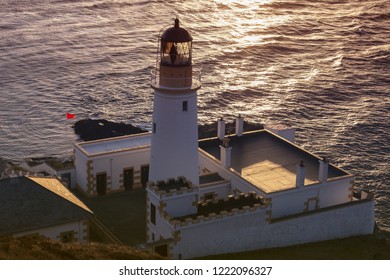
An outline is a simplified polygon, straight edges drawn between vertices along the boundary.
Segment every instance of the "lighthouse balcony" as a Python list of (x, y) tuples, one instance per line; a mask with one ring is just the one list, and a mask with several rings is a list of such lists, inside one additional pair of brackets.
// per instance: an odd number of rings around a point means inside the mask
[(155, 89), (162, 90), (178, 91), (187, 90), (198, 90), (201, 86), (201, 70), (193, 70), (187, 75), (183, 75), (183, 72), (181, 71), (176, 72), (174, 68), (171, 68), (169, 72), (166, 71), (162, 72), (161, 69), (153, 69), (151, 72), (151, 87)]

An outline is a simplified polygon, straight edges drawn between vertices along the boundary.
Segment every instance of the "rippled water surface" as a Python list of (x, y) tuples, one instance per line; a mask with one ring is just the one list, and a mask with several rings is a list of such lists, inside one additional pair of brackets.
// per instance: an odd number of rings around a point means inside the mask
[(390, 2), (385, 0), (314, 1), (232, 0), (147, 1), (137, 0), (96, 1), (58, 0), (0, 0), (0, 157), (16, 160), (33, 156), (63, 156), (71, 151), (70, 141), (76, 140), (70, 121), (65, 121), (65, 112), (77, 113), (77, 118), (102, 118), (130, 123), (150, 129), (153, 96), (149, 87), (150, 73), (155, 64), (157, 36), (162, 27), (172, 24), (173, 17), (179, 15), (183, 27), (189, 30), (194, 39), (194, 60), (201, 69), (203, 86), (199, 93), (199, 123), (211, 122), (222, 116), (229, 118), (241, 114), (250, 120), (267, 124), (280, 122), (297, 128), (297, 143), (318, 154), (329, 157), (339, 166), (356, 175), (356, 188), (376, 191), (377, 219), (380, 226), (390, 228), (390, 189)]

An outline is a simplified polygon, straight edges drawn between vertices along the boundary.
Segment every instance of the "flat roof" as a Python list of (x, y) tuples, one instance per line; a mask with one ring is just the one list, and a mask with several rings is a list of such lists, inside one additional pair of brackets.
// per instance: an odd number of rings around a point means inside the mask
[[(302, 159), (305, 166), (305, 185), (318, 182), (319, 162), (320, 158), (308, 152), (294, 144), (278, 136), (267, 130), (260, 130), (251, 132), (245, 133), (240, 137), (234, 135), (230, 137), (229, 147), (232, 147), (231, 154), (231, 167), (245, 179), (263, 191), (268, 193), (295, 188), (296, 178), (296, 166)], [(220, 145), (223, 143), (217, 138), (201, 140), (199, 143), (199, 147), (214, 157), (220, 160)], [(329, 169), (328, 178), (333, 178), (350, 174), (330, 164)]]
[(96, 155), (107, 153), (118, 152), (128, 150), (136, 149), (144, 147), (147, 147), (151, 145), (151, 133), (147, 132), (149, 133), (144, 133), (140, 134), (123, 136), (85, 142), (78, 143), (75, 145), (87, 155), (91, 156)]

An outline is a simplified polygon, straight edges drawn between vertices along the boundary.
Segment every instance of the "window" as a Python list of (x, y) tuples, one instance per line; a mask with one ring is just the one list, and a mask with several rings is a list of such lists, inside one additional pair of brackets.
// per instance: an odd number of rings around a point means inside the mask
[(156, 224), (156, 209), (155, 205), (151, 204), (150, 219), (151, 223)]
[(188, 101), (183, 101), (182, 106), (182, 108), (183, 112), (187, 112), (188, 110)]
[(67, 232), (62, 232), (60, 233), (60, 237), (61, 241), (65, 243), (72, 242), (75, 240), (75, 232), (73, 231), (65, 231)]
[(152, 131), (155, 135), (156, 131), (156, 124), (157, 123), (153, 122), (153, 131)]

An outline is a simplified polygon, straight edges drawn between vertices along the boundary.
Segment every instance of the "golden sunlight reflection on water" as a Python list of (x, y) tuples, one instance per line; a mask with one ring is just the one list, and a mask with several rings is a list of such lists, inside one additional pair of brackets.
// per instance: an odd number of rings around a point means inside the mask
[[(71, 127), (64, 122), (64, 112), (77, 113), (77, 119), (90, 118), (103, 118), (118, 122), (130, 123), (150, 130), (153, 95), (149, 86), (150, 73), (156, 62), (157, 37), (162, 27), (170, 24), (178, 14), (182, 26), (190, 31), (193, 38), (193, 54), (195, 63), (202, 71), (202, 87), (198, 93), (199, 123), (210, 123), (222, 116), (231, 119), (240, 113), (250, 121), (264, 123), (284, 123), (298, 129), (297, 142), (322, 155), (332, 154), (340, 166), (365, 177), (356, 179), (358, 187), (361, 182), (373, 189), (380, 181), (389, 182), (389, 173), (384, 164), (378, 164), (377, 158), (381, 158), (381, 162), (388, 162), (389, 98), (388, 76), (389, 56), (389, 27), (385, 24), (389, 13), (388, 0), (315, 1), (305, 0), (217, 0), (155, 1), (133, 0), (104, 1), (98, 0), (60, 1), (35, 0), (31, 1), (5, 1), (0, 10), (0, 68), (6, 71), (0, 71), (0, 143), (4, 158), (19, 159), (26, 156), (62, 156), (69, 146), (69, 134), (75, 137)], [(380, 167), (379, 179), (366, 172)], [(361, 161), (361, 154), (367, 159), (368, 164)]]

